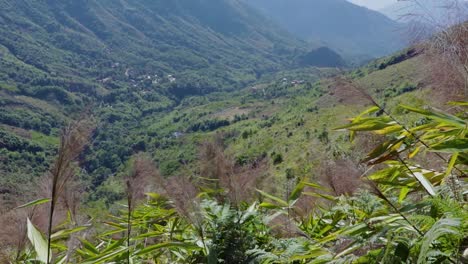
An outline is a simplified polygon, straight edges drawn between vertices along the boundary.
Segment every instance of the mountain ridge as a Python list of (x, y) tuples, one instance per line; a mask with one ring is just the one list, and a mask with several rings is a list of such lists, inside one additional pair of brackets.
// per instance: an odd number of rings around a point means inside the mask
[(313, 1), (303, 0), (293, 0), (289, 1), (281, 0), (275, 0), (271, 1), (263, 0), (253, 0), (248, 3), (262, 10), (265, 15), (270, 17), (282, 26), (301, 38), (313, 41), (321, 41), (331, 48), (337, 50), (342, 54), (357, 57), (367, 56), (368, 57), (376, 57), (387, 55), (400, 49), (404, 46), (404, 41), (398, 32), (399, 24), (380, 13), (351, 3), (344, 0), (317, 0)]

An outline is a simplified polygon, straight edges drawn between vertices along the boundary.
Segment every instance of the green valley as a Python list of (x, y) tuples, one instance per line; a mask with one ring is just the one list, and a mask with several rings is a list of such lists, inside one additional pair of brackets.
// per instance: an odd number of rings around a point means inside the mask
[(453, 25), (407, 48), (392, 29), (401, 25), (381, 14), (342, 0), (324, 1), (296, 1), (288, 5), (280, 1), (211, 0), (0, 0), (0, 225), (0, 263), (12, 263), (374, 263), (464, 263), (468, 258), (467, 240), (468, 228), (466, 176), (468, 168), (467, 125), (467, 23)]

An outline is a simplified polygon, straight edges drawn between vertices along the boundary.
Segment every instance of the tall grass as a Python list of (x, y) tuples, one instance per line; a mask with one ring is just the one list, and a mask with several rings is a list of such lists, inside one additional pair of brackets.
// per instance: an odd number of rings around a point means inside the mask
[(52, 259), (51, 250), (51, 237), (54, 223), (53, 221), (56, 208), (60, 198), (73, 180), (77, 173), (76, 163), (77, 163), (80, 155), (89, 141), (94, 125), (91, 118), (84, 118), (71, 122), (68, 126), (63, 129), (60, 138), (60, 143), (57, 156), (47, 175), (47, 180), (50, 187), (50, 205), (48, 214), (47, 233), (47, 263), (51, 263)]

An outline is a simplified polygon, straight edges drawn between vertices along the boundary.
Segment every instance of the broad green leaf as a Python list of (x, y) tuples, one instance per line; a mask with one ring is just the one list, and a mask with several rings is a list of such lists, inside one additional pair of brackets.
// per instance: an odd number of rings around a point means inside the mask
[(35, 251), (37, 255), (37, 259), (42, 262), (47, 263), (48, 250), (48, 246), (47, 242), (43, 237), (41, 233), (32, 223), (28, 217), (27, 222), (27, 232), (28, 238), (33, 246)]

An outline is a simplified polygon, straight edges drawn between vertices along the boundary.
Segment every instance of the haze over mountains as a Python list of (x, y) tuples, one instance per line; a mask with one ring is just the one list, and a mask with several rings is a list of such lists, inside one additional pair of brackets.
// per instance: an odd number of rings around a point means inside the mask
[(393, 1), (393, 3), (379, 9), (380, 12), (397, 21), (402, 22), (414, 22), (423, 23), (442, 26), (447, 25), (451, 25), (463, 22), (468, 18), (468, 1), (464, 0), (420, 0), (416, 1)]
[(376, 57), (391, 53), (403, 47), (405, 42), (402, 36), (402, 29), (401, 25), (378, 12), (356, 5), (344, 0), (250, 0), (249, 3), (261, 10), (265, 15), (270, 17), (280, 25), (300, 38), (308, 40), (312, 42), (318, 42), (337, 50), (342, 54), (358, 57)]
[(348, 0), (348, 1), (357, 5), (363, 6), (369, 8), (369, 9), (378, 10), (386, 7), (390, 5), (395, 3), (398, 0), (377, 0), (379, 1), (373, 0)]

